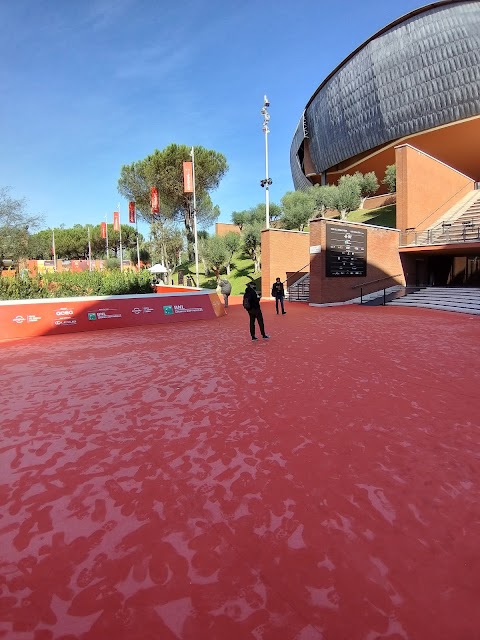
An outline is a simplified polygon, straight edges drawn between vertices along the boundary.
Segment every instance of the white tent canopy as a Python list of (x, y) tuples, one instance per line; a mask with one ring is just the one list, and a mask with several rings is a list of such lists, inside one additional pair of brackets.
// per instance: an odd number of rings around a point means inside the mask
[(161, 264), (157, 263), (148, 269), (151, 273), (157, 274), (162, 273), (168, 273), (168, 271), (166, 267)]

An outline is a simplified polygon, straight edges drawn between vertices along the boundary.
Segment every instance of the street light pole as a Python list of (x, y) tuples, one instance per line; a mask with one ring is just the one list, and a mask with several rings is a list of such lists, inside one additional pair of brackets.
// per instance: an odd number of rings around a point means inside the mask
[(271, 105), (266, 95), (264, 97), (264, 105), (260, 112), (264, 117), (262, 129), (265, 135), (265, 178), (260, 181), (261, 186), (265, 188), (266, 219), (266, 229), (270, 229), (269, 200), (269, 187), (272, 183), (271, 177), (269, 179), (268, 154), (268, 135), (270, 131), (268, 125), (270, 118), (267, 108)]

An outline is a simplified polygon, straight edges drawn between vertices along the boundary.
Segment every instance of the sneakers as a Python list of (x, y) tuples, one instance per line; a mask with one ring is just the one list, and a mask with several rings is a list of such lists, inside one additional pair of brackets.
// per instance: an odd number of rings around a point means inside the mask
[(265, 335), (263, 335), (263, 339), (269, 339), (270, 337), (271, 336)]
[(253, 338), (252, 336), (252, 341), (254, 341), (258, 340), (258, 338), (254, 336)]
[(286, 311), (282, 311), (282, 315), (285, 315), (287, 312)]

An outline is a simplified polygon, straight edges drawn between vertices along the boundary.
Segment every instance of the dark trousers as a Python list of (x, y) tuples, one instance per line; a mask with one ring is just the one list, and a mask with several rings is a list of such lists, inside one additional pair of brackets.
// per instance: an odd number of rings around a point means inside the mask
[(264, 324), (262, 312), (260, 308), (251, 309), (248, 311), (250, 318), (250, 333), (252, 338), (255, 337), (255, 319), (257, 320), (260, 331), (262, 336), (266, 335), (265, 334)]
[(284, 297), (282, 296), (277, 296), (276, 299), (276, 309), (277, 315), (279, 312), (279, 301), (281, 306), (282, 312), (284, 312)]

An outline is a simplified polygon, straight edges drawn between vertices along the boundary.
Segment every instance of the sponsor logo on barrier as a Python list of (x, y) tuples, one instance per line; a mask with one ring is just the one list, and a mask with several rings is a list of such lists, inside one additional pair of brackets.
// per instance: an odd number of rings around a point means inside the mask
[(74, 314), (74, 312), (72, 309), (66, 308), (59, 308), (55, 313), (55, 315), (60, 316), (70, 316)]
[(13, 317), (13, 322), (18, 323), (16, 324), (20, 324), (22, 323), (26, 320), (23, 316), (17, 315), (14, 319)]
[(36, 322), (39, 320), (41, 320), (41, 317), (34, 315), (27, 315), (27, 322)]
[(59, 319), (55, 320), (54, 324), (58, 326), (59, 325), (63, 325), (61, 326), (68, 325), (76, 325), (78, 321), (72, 318), (61, 318), (63, 319)]
[(198, 307), (196, 308), (185, 308), (184, 305), (174, 305), (174, 312), (177, 313), (203, 312), (203, 308)]
[(167, 306), (163, 306), (163, 310), (165, 315), (173, 315), (173, 307), (170, 305), (165, 305)]
[(121, 318), (123, 314), (118, 313), (116, 309), (104, 308), (106, 309), (100, 309), (95, 312), (88, 312), (88, 320), (98, 320), (116, 318)]
[(143, 314), (150, 313), (154, 311), (154, 309), (149, 307), (144, 307), (141, 309), (137, 307), (133, 309), (132, 308), (132, 313), (136, 314), (137, 315), (143, 313)]

